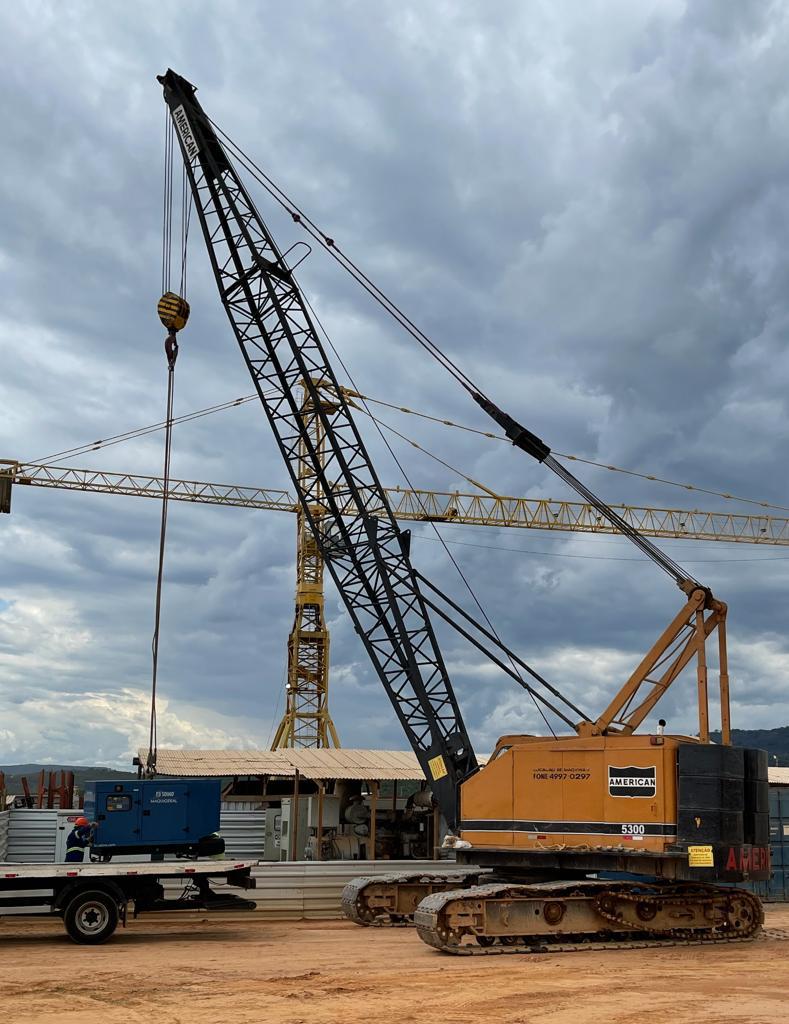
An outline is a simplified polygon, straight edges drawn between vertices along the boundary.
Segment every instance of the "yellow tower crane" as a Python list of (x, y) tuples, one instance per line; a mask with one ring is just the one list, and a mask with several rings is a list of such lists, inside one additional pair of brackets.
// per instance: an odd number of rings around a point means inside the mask
[[(324, 620), (323, 563), (312, 534), (293, 496), (285, 490), (170, 479), (169, 500), (283, 511), (297, 514), (297, 572), (295, 617), (288, 644), (286, 707), (272, 747), (340, 746), (328, 706), (329, 633)], [(395, 515), (399, 520), (616, 535), (616, 530), (592, 506), (580, 502), (469, 493), (386, 488)], [(613, 508), (645, 536), (789, 547), (789, 518), (770, 516), (623, 505)], [(52, 465), (0, 460), (0, 512), (10, 512), (12, 485), (20, 485), (138, 496), (161, 499), (165, 491), (162, 477), (91, 470)], [(322, 452), (323, 436), (320, 419), (305, 397), (303, 415), (313, 445)], [(331, 413), (331, 397), (326, 393), (324, 411)]]
[[(324, 562), (314, 535), (299, 504), (296, 508), (297, 518), (297, 572), (295, 620), (288, 642), (288, 652), (285, 712), (276, 732), (272, 748), (341, 746), (328, 707), (329, 633), (324, 620)], [(305, 429), (299, 444), (299, 480), (310, 493), (322, 494), (320, 482), (308, 483), (307, 478), (314, 473), (304, 450), (309, 442), (319, 454), (324, 465), (325, 432), (319, 415), (310, 398), (307, 388), (302, 385), (301, 419)], [(330, 397), (321, 399), (321, 411), (331, 414), (333, 406)], [(319, 522), (323, 506), (316, 504), (311, 507), (311, 513)]]

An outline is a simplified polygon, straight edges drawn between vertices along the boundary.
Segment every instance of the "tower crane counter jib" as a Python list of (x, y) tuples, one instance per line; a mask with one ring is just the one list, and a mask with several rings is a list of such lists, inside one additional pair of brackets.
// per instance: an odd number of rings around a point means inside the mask
[[(769, 877), (766, 754), (730, 746), (724, 604), (577, 480), (552, 454), (547, 445), (503, 411), (441, 351), (277, 188), (275, 199), (344, 265), (502, 428), (511, 441), (558, 475), (679, 585), (687, 601), (599, 717), (567, 717), (578, 710), (480, 624), (425, 579), (411, 564), (408, 532), (401, 532), (293, 274), (234, 168), (231, 158), (259, 170), (206, 116), (191, 84), (170, 70), (160, 78), (180, 146), (193, 199), (222, 302), (298, 496), (301, 512), (448, 824), (459, 864), (453, 872), (355, 880), (342, 897), (347, 915), (360, 923), (413, 918), (422, 939), (448, 952), (504, 952), (515, 946), (607, 938), (656, 942), (745, 939), (758, 933), (762, 918), (761, 903), (746, 890), (718, 887), (715, 882)], [(479, 769), (431, 621), (430, 611), (441, 616), (523, 686), (541, 709), (547, 706), (572, 728), (572, 736), (503, 736), (486, 767)], [(695, 658), (699, 703), (699, 738), (635, 732), (685, 667)], [(724, 745), (709, 744), (706, 641), (717, 630)], [(319, 432), (305, 428), (305, 401), (320, 423)], [(606, 881), (610, 871), (634, 873), (639, 881)], [(491, 884), (479, 885), (479, 865), (494, 871)], [(323, 401), (319, 388), (328, 388), (335, 399)]]

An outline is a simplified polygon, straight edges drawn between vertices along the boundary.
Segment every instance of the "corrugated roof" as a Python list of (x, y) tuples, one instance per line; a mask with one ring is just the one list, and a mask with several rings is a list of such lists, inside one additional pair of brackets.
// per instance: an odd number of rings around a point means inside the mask
[(768, 778), (770, 783), (776, 785), (789, 785), (789, 767), (768, 767)]
[(304, 776), (314, 779), (397, 780), (421, 780), (425, 777), (413, 751), (393, 751), (323, 748), (319, 749), (296, 749), (284, 751), (290, 762)]
[[(293, 776), (293, 768), (280, 751), (252, 750), (223, 750), (215, 749), (201, 750), (163, 749), (159, 748), (157, 752), (157, 769), (160, 774), (178, 776), (207, 777), (216, 777), (256, 775)], [(145, 763), (147, 756), (147, 748), (138, 750), (141, 761)]]
[[(343, 779), (388, 781), (393, 780), (420, 781), (425, 778), (415, 754), (410, 751), (392, 751), (345, 749), (291, 749), (271, 751), (259, 750), (180, 750), (159, 748), (157, 752), (157, 770), (161, 775), (204, 777), (251, 776), (266, 775), (292, 777), (297, 770), (304, 777), (318, 780)], [(139, 755), (144, 764), (147, 757), (147, 749), (140, 749)]]

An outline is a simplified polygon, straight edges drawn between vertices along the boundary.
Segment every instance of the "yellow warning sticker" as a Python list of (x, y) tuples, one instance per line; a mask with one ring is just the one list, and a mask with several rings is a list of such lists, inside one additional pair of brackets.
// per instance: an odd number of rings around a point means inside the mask
[(433, 780), (437, 781), (446, 776), (448, 773), (442, 754), (437, 756), (429, 760), (428, 763)]
[(713, 849), (711, 845), (688, 846), (688, 855), (689, 867), (714, 867), (714, 862)]

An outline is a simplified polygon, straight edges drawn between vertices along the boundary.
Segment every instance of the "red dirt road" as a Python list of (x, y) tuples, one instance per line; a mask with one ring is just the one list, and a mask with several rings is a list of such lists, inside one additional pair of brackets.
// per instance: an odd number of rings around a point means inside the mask
[[(95, 948), (76, 946), (66, 938), (60, 922), (0, 919), (0, 1007), (8, 1024), (209, 1024), (280, 1024), (411, 1024), (665, 1024), (772, 1024), (786, 1017), (789, 1000), (789, 940), (769, 938), (742, 945), (515, 956), (449, 957), (427, 948), (410, 929), (365, 929), (343, 922), (272, 923), (240, 916), (232, 921), (195, 918), (178, 922), (140, 918), (106, 944)], [(766, 927), (789, 930), (789, 907), (768, 908)]]

